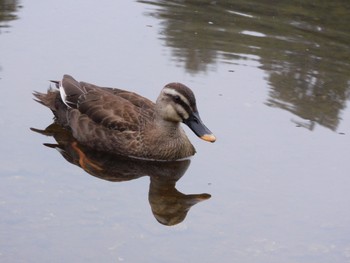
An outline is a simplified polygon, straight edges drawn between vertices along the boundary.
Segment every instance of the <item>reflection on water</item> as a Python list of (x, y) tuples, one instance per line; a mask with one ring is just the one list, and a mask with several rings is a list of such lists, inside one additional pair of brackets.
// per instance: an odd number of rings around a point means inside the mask
[[(4, 32), (4, 29), (6, 29), (11, 26), (9, 26), (8, 22), (14, 20), (18, 18), (16, 14), (15, 13), (20, 6), (18, 5), (18, 1), (16, 0), (0, 0), (0, 34)], [(1, 72), (2, 68), (0, 65), (0, 70)]]
[(306, 0), (302, 1), (259, 1), (255, 0), (247, 1), (202, 1), (194, 0), (190, 1), (180, 0), (175, 1), (155, 0), (153, 1), (138, 1), (152, 6), (147, 15), (153, 16), (162, 21), (162, 27), (160, 37), (166, 45), (172, 48), (173, 56), (178, 63), (185, 66), (186, 70), (192, 74), (210, 69), (216, 70), (215, 65), (217, 61), (233, 64), (239, 60), (254, 61), (267, 73), (270, 86), (269, 98), (265, 104), (286, 110), (304, 119), (305, 123), (299, 124), (312, 130), (316, 123), (333, 130), (337, 129), (342, 111), (346, 106), (346, 101), (349, 97), (350, 69), (350, 53), (349, 46), (350, 40), (349, 17), (350, 4), (349, 0), (321, 1)]
[(154, 216), (161, 224), (168, 225), (175, 225), (183, 221), (191, 207), (199, 202), (210, 198), (210, 194), (191, 194), (187, 195), (180, 192), (176, 189), (176, 182), (184, 175), (190, 164), (189, 160), (162, 162), (133, 159), (125, 157), (103, 153), (83, 146), (78, 143), (69, 131), (54, 123), (49, 126), (44, 130), (32, 129), (32, 130), (48, 136), (53, 136), (58, 144), (43, 144), (47, 146), (58, 150), (67, 161), (82, 168), (88, 173), (101, 179), (113, 182), (121, 182), (136, 179), (145, 176), (149, 176), (151, 181), (149, 191), (149, 202)]
[(6, 28), (10, 26), (6, 23), (12, 20), (14, 20), (18, 18), (16, 14), (18, 8), (20, 7), (18, 3), (18, 0), (0, 0), (0, 35), (2, 32), (2, 28)]

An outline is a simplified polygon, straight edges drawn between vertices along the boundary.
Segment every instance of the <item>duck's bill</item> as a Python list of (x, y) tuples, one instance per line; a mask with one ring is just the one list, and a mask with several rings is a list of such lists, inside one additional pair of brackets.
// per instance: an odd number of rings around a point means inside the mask
[(202, 136), (199, 137), (202, 139), (209, 142), (214, 142), (216, 141), (216, 137), (212, 134), (206, 134)]
[(216, 138), (212, 133), (203, 123), (200, 118), (199, 114), (197, 112), (190, 115), (190, 117), (186, 120), (184, 120), (184, 123), (200, 138), (206, 141), (211, 142), (215, 142), (216, 140)]

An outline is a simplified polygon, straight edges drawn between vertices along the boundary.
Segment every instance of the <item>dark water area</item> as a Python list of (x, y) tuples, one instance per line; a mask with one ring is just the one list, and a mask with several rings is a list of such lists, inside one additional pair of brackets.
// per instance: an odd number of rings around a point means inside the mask
[(2, 29), (0, 32), (3, 31), (4, 28), (6, 28), (10, 27), (9, 22), (18, 18), (16, 14), (17, 10), (22, 7), (18, 4), (18, 1), (8, 0), (2, 0), (0, 3), (0, 28)]
[[(54, 1), (0, 0), (0, 86), (2, 93), (0, 104), (0, 181), (0, 262), (309, 262), (350, 262), (350, 197), (349, 156), (350, 113), (348, 108), (350, 89), (350, 1), (109, 1)], [(154, 101), (165, 84), (176, 81), (188, 85), (195, 93), (201, 118), (218, 139), (213, 145), (200, 140), (185, 126), (185, 130), (198, 153), (188, 161), (162, 162), (139, 160), (96, 152), (79, 144), (68, 131), (52, 123), (52, 112), (33, 100), (33, 90), (43, 92), (49, 88), (49, 80), (58, 80), (66, 73), (87, 82), (134, 91)]]

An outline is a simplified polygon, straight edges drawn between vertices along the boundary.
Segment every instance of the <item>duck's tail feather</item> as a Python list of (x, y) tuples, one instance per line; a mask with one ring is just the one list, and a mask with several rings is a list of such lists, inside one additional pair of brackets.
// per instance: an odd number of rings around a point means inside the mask
[(40, 92), (34, 91), (33, 94), (35, 96), (34, 100), (43, 105), (49, 108), (53, 111), (57, 110), (56, 109), (56, 107), (55, 102), (57, 98), (58, 92), (50, 88), (46, 94)]
[(50, 80), (51, 83), (54, 83), (56, 88), (59, 89), (59, 81), (55, 80)]

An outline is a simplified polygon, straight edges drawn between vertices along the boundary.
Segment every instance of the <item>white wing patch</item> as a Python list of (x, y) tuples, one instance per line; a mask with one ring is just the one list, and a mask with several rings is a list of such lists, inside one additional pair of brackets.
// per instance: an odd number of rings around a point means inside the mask
[(67, 96), (64, 88), (62, 84), (62, 81), (60, 81), (59, 84), (59, 89), (61, 98), (64, 103), (67, 107), (71, 108), (71, 106), (69, 106), (66, 100)]

